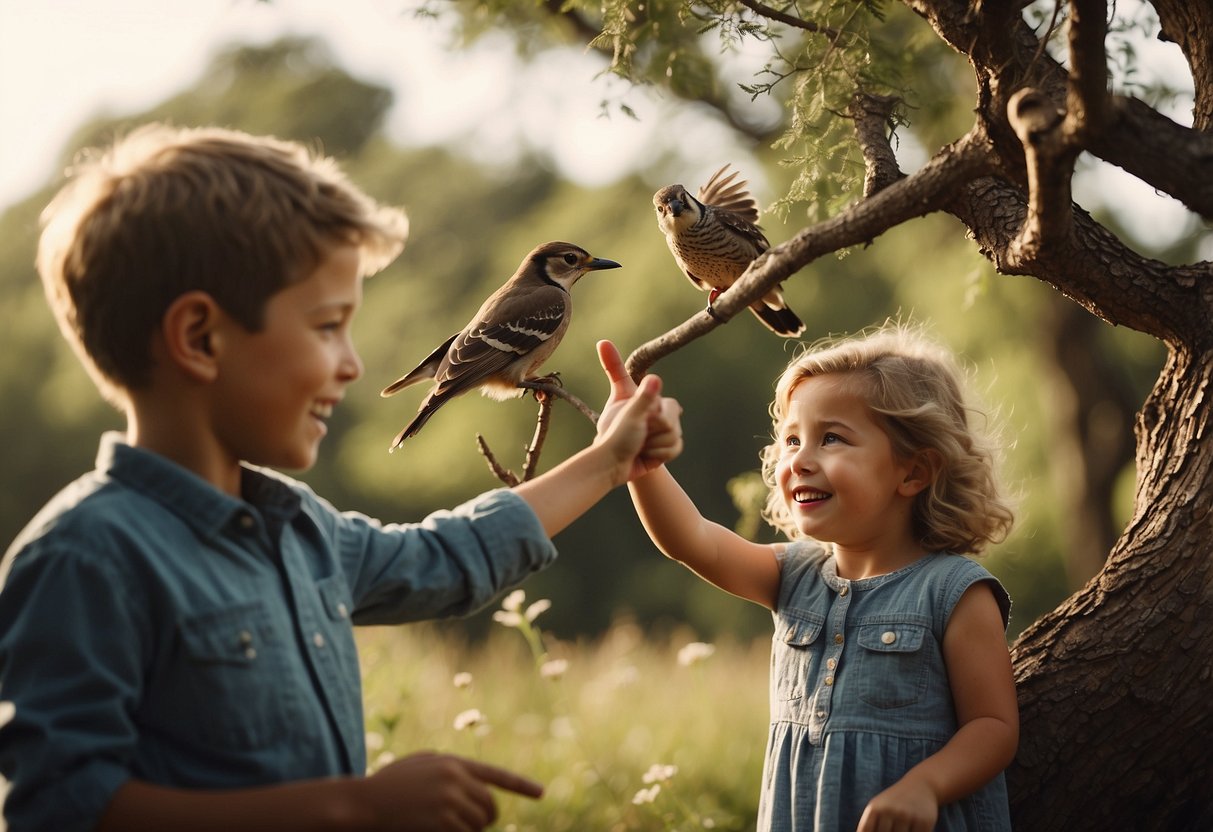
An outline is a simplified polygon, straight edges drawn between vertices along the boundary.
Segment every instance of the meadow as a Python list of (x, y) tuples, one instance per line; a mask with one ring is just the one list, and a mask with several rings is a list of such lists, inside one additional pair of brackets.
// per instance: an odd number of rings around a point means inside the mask
[(363, 666), (369, 765), (372, 770), (413, 751), (428, 749), (475, 757), (522, 773), (546, 784), (546, 795), (538, 802), (497, 792), (501, 832), (620, 832), (624, 830), (746, 830), (754, 827), (767, 721), (768, 642), (704, 644), (689, 631), (675, 631), (656, 638), (629, 621), (619, 620), (594, 641), (562, 642), (542, 633), (542, 616), (549, 602), (516, 592), (507, 597), (490, 633), (476, 640), (434, 625), (363, 629), (357, 633)]

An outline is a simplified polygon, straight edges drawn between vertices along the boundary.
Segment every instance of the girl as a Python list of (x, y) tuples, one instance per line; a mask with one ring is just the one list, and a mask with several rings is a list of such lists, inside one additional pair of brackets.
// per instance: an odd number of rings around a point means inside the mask
[[(629, 484), (643, 526), (661, 551), (721, 588), (773, 610), (775, 625), (771, 685), (772, 710), (759, 813), (759, 830), (857, 830), (1010, 830), (1003, 770), (1014, 757), (1018, 736), (1017, 703), (1005, 634), (1011, 601), (992, 574), (965, 556), (1006, 537), (1013, 514), (999, 496), (989, 449), (973, 427), (961, 391), (961, 375), (949, 355), (902, 326), (888, 325), (866, 335), (810, 350), (792, 361), (779, 380), (773, 405), (774, 441), (763, 450), (763, 474), (771, 490), (764, 516), (793, 542), (768, 545), (753, 543), (704, 518), (664, 466)], [(599, 354), (614, 383), (625, 374), (617, 353), (604, 346)]]

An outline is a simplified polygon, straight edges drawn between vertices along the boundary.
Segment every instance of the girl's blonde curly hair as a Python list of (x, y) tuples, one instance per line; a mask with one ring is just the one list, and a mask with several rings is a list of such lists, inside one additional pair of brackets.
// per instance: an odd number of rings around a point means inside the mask
[(915, 538), (926, 550), (978, 554), (989, 544), (1006, 539), (1015, 517), (1001, 492), (996, 473), (992, 440), (973, 425), (978, 412), (966, 403), (963, 391), (964, 375), (950, 353), (923, 336), (919, 330), (900, 323), (890, 323), (851, 338), (819, 342), (793, 359), (778, 380), (771, 409), (774, 441), (762, 450), (763, 476), (770, 493), (762, 516), (790, 538), (800, 536), (773, 475), (781, 450), (777, 437), (795, 387), (807, 377), (844, 373), (855, 378), (857, 391), (865, 400), (891, 440), (894, 452), (903, 460), (925, 452), (933, 460), (931, 484), (915, 497), (912, 515)]

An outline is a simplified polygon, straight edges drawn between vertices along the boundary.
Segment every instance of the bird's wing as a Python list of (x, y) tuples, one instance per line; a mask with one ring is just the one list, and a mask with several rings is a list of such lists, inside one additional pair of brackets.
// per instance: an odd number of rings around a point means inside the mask
[(754, 257), (770, 249), (770, 244), (760, 227), (734, 212), (717, 208), (715, 212), (717, 220), (725, 231), (742, 239), (747, 246), (755, 248)]
[(528, 300), (525, 310), (498, 318), (477, 322), (456, 337), (437, 376), (439, 385), (434, 394), (447, 398), (468, 390), (509, 367), (512, 363), (536, 350), (558, 332), (565, 317), (568, 297), (563, 290), (551, 286), (551, 293), (536, 291)]
[(439, 367), (450, 347), (460, 333), (455, 333), (447, 339), (440, 345), (415, 368), (382, 390), (380, 396), (388, 397), (413, 384), (423, 380), (435, 378)]
[(723, 175), (730, 165), (726, 164), (713, 174), (707, 183), (699, 189), (697, 196), (700, 202), (734, 214), (740, 219), (755, 226), (759, 218), (759, 212), (755, 201), (746, 188), (747, 181), (733, 182), (739, 173), (735, 171), (723, 177)]

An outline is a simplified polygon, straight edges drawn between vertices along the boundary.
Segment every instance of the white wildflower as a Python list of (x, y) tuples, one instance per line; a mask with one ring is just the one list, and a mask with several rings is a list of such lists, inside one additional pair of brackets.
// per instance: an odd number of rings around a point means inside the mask
[(652, 784), (668, 782), (677, 774), (679, 768), (675, 765), (669, 765), (654, 763), (642, 777), (642, 781), (647, 784)]
[(690, 666), (706, 659), (713, 655), (716, 649), (714, 645), (701, 642), (690, 642), (679, 650), (677, 658), (678, 662), (681, 666)]
[(513, 611), (499, 610), (494, 612), (492, 616), (493, 620), (505, 626), (510, 627), (517, 628), (523, 623), (524, 619), (520, 613)]
[(650, 804), (654, 802), (660, 790), (660, 785), (653, 785), (655, 786), (643, 788), (637, 791), (632, 799), (632, 804), (637, 805)]
[(385, 739), (381, 733), (371, 731), (366, 733), (365, 738), (365, 744), (368, 751), (377, 751), (383, 749), (385, 745)]
[(554, 679), (562, 677), (568, 669), (569, 664), (566, 659), (554, 659), (546, 662), (540, 667), (540, 673), (543, 678)]
[(478, 709), (474, 708), (463, 711), (456, 716), (453, 723), (455, 730), (462, 731), (479, 725), (485, 721), (484, 714)]
[(533, 622), (541, 614), (551, 608), (552, 605), (550, 599), (540, 599), (531, 604), (526, 610), (525, 617), (528, 622)]
[(462, 689), (470, 687), (473, 681), (472, 673), (467, 672), (457, 672), (453, 678), (453, 684), (457, 689)]
[(521, 589), (516, 589), (506, 596), (502, 603), (502, 609), (513, 612), (519, 612), (525, 599), (525, 591)]

